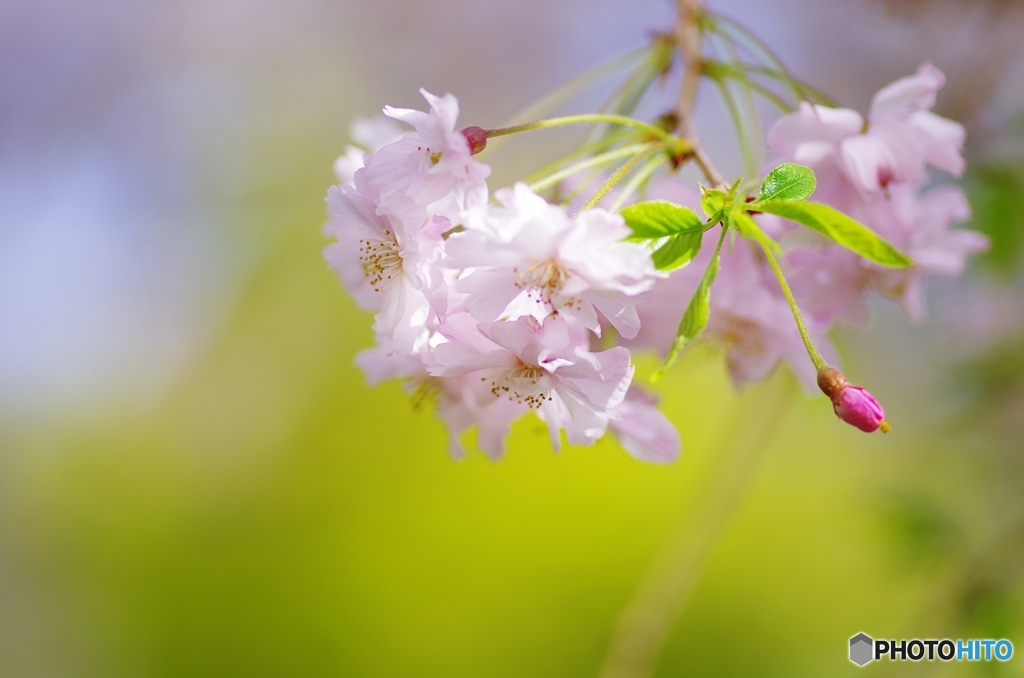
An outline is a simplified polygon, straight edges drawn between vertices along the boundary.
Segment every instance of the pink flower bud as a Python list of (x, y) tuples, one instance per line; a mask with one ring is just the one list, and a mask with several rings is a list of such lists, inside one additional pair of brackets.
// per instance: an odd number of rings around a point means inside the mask
[(818, 371), (818, 384), (821, 389), (832, 401), (835, 413), (842, 420), (865, 432), (872, 432), (881, 429), (884, 434), (892, 428), (884, 419), (884, 410), (880, 403), (867, 391), (862, 387), (848, 384), (840, 371), (836, 368), (828, 367)]
[(461, 134), (465, 137), (470, 147), (470, 155), (476, 155), (485, 149), (487, 144), (487, 131), (481, 127), (475, 126), (470, 126), (461, 130)]

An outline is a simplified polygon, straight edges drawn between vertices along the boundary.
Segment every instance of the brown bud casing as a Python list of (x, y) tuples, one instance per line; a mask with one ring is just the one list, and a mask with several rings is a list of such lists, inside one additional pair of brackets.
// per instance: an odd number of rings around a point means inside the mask
[(461, 134), (465, 137), (470, 147), (471, 155), (476, 155), (485, 149), (487, 144), (487, 131), (481, 127), (475, 126), (470, 126), (461, 130)]
[(839, 402), (842, 396), (843, 390), (847, 383), (844, 376), (841, 371), (833, 367), (827, 367), (820, 370), (817, 375), (817, 383), (820, 389), (835, 403)]

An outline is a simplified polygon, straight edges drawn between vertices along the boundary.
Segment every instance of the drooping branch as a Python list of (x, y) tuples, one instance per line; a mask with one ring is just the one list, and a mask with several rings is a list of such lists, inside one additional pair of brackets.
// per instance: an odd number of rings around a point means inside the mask
[(678, 12), (675, 28), (676, 36), (683, 60), (683, 74), (675, 111), (678, 117), (680, 130), (691, 147), (691, 155), (709, 183), (714, 187), (725, 186), (724, 179), (714, 166), (703, 150), (697, 138), (693, 123), (693, 115), (697, 92), (702, 70), (702, 37), (700, 24), (701, 16), (704, 10), (703, 0), (677, 0)]

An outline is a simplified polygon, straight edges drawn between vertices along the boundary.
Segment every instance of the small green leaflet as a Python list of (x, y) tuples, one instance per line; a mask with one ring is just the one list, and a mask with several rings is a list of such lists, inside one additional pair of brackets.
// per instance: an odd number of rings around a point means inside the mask
[(913, 261), (867, 227), (839, 211), (825, 204), (779, 200), (765, 200), (747, 204), (747, 209), (760, 211), (776, 215), (803, 224), (867, 259), (882, 266), (897, 268), (905, 268), (913, 265)]
[(702, 232), (705, 226), (694, 210), (666, 201), (656, 200), (638, 203), (621, 209), (621, 213), (627, 225), (633, 232), (632, 239), (656, 239), (668, 236), (695, 231)]
[(652, 380), (660, 379), (664, 374), (676, 361), (681, 350), (690, 342), (698, 337), (704, 330), (708, 322), (710, 311), (710, 299), (711, 287), (717, 275), (720, 264), (720, 254), (728, 229), (723, 226), (721, 234), (719, 238), (711, 261), (686, 309), (679, 325), (675, 339), (664, 364), (652, 376)]
[(759, 200), (804, 201), (812, 195), (816, 186), (816, 178), (814, 172), (808, 167), (792, 163), (783, 163), (770, 172), (760, 187)]
[(727, 195), (726, 200), (730, 204), (734, 202), (737, 191), (742, 182), (742, 177), (739, 177), (734, 183), (731, 187)]
[(722, 211), (725, 205), (726, 195), (723, 191), (716, 189), (703, 189), (701, 200), (702, 207), (706, 214), (709, 218), (714, 216)]
[(696, 256), (700, 249), (703, 234), (703, 230), (682, 233), (671, 237), (652, 254), (652, 259), (657, 269), (663, 271), (671, 271), (686, 265)]

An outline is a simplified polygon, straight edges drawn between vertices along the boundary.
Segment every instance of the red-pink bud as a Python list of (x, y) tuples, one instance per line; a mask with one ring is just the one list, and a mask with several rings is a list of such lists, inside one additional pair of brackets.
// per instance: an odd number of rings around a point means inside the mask
[(842, 392), (841, 401), (833, 403), (836, 414), (844, 421), (866, 432), (873, 432), (880, 428), (885, 432), (889, 429), (889, 425), (884, 421), (884, 410), (875, 398), (863, 388), (859, 386), (846, 385)]
[(881, 429), (884, 434), (890, 430), (890, 426), (884, 419), (884, 410), (880, 403), (867, 391), (862, 387), (848, 384), (840, 371), (836, 368), (828, 367), (818, 371), (818, 385), (832, 401), (835, 413), (842, 420), (865, 432), (872, 432)]
[(487, 131), (481, 127), (475, 126), (470, 126), (461, 130), (461, 134), (465, 137), (470, 147), (471, 155), (476, 155), (485, 149), (487, 144)]

